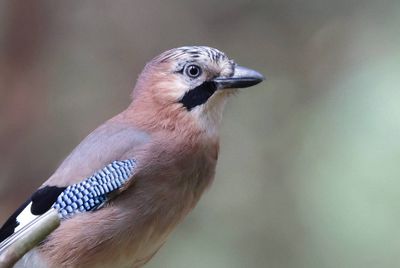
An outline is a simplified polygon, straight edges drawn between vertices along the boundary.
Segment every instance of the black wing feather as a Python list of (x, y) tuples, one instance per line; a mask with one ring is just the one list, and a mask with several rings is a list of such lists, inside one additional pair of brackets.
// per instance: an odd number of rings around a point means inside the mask
[(62, 192), (67, 188), (65, 187), (50, 186), (46, 186), (39, 189), (27, 200), (12, 214), (0, 229), (0, 242), (1, 242), (14, 233), (16, 228), (21, 224), (18, 222), (17, 218), (24, 209), (32, 202), (31, 211), (32, 215), (39, 215), (43, 214), (48, 210), (49, 210), (56, 200), (58, 196)]

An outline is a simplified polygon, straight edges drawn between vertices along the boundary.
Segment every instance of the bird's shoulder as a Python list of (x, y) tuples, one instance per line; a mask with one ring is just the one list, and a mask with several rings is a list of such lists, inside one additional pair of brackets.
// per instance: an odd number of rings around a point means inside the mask
[(119, 120), (111, 119), (91, 132), (66, 158), (47, 181), (42, 185), (54, 185), (62, 187), (80, 182), (82, 179), (91, 175), (96, 171), (116, 160), (120, 160), (122, 157), (126, 157), (128, 152), (130, 158), (135, 158), (135, 150), (148, 143), (151, 139), (149, 134), (145, 131), (141, 130), (128, 122), (122, 122)]
[[(29, 222), (46, 212), (56, 200), (61, 193), (69, 187), (80, 187), (86, 185), (86, 181), (95, 175), (97, 171), (108, 172), (110, 167), (113, 168), (113, 163), (117, 160), (124, 160), (123, 157), (135, 158), (135, 149), (148, 142), (150, 138), (146, 132), (140, 130), (133, 125), (122, 121), (111, 119), (91, 132), (69, 155), (61, 164), (47, 181), (45, 181), (41, 187), (33, 193), (31, 197), (17, 209), (0, 229), (0, 241), (14, 233), (17, 227), (21, 227), (20, 222)], [(115, 176), (120, 180), (119, 175), (124, 174), (120, 172)], [(103, 182), (102, 176), (100, 176)]]

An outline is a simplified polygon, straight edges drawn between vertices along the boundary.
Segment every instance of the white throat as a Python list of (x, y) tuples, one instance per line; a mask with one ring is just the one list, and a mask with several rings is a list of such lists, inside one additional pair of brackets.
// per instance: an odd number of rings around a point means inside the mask
[(219, 135), (219, 130), (223, 113), (227, 100), (227, 94), (223, 92), (216, 92), (213, 96), (209, 98), (207, 102), (194, 108), (191, 112), (198, 122), (199, 126), (207, 135), (211, 137)]

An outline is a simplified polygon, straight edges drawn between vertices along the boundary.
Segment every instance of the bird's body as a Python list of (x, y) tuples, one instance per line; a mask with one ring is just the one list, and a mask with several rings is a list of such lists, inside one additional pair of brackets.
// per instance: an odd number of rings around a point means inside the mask
[[(108, 268), (114, 263), (115, 267), (135, 267), (149, 259), (162, 244), (171, 230), (195, 205), (201, 194), (213, 178), (218, 153), (217, 140), (213, 138), (207, 139), (199, 134), (194, 135), (182, 132), (178, 130), (167, 133), (161, 130), (150, 135), (124, 123), (119, 123), (117, 118), (107, 123), (114, 125), (118, 131), (112, 136), (103, 137), (101, 144), (97, 144), (97, 140), (91, 140), (91, 136), (80, 145), (91, 151), (91, 146), (118, 146), (118, 140), (126, 140), (118, 135), (136, 136), (139, 131), (140, 140), (132, 139), (127, 151), (123, 150), (109, 158), (109, 154), (103, 152), (90, 160), (97, 164), (94, 170), (98, 169), (115, 159), (136, 158), (139, 167), (135, 172), (135, 181), (133, 187), (129, 187), (118, 196), (118, 206), (114, 206), (114, 200), (108, 204), (109, 208), (96, 211), (102, 216), (94, 218), (89, 214), (79, 214), (70, 221), (66, 221), (50, 236), (49, 240), (39, 250), (57, 263), (65, 265), (89, 267), (103, 264)], [(85, 163), (80, 152), (75, 157), (74, 153), (61, 166), (49, 180), (70, 177), (80, 180), (92, 174), (94, 168), (75, 170), (76, 161)], [(84, 254), (88, 263), (82, 263), (79, 254)], [(103, 230), (111, 226), (115, 228), (112, 232)], [(60, 247), (66, 250), (62, 252), (58, 251)], [(101, 127), (93, 133), (101, 132)], [(64, 234), (72, 234), (70, 239)]]
[[(65, 187), (72, 184), (78, 183), (115, 160), (134, 159), (137, 165), (131, 180), (116, 192), (102, 208), (92, 212), (80, 213), (65, 221), (39, 246), (27, 254), (16, 266), (23, 267), (140, 267), (152, 257), (166, 240), (172, 230), (196, 204), (204, 191), (212, 182), (218, 157), (219, 143), (218, 129), (226, 100), (231, 91), (219, 90), (217, 82), (208, 82), (217, 77), (234, 78), (235, 64), (220, 51), (205, 47), (184, 47), (163, 53), (148, 64), (139, 78), (133, 94), (132, 104), (124, 111), (99, 127), (80, 143), (55, 172), (41, 187)], [(192, 65), (199, 66), (200, 70), (192, 70)], [(261, 81), (260, 75), (257, 81)]]

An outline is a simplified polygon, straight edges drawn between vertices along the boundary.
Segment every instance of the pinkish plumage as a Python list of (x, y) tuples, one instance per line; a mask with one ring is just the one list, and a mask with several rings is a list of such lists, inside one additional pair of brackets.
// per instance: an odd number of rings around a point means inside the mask
[(218, 131), (224, 105), (233, 88), (252, 86), (262, 81), (262, 76), (254, 71), (238, 66), (224, 54), (218, 50), (206, 47), (182, 47), (165, 52), (148, 63), (139, 78), (133, 93), (132, 104), (124, 111), (96, 129), (76, 147), (55, 172), (43, 185), (63, 187), (79, 182), (115, 160), (134, 159), (138, 162), (133, 181), (119, 190), (116, 197), (99, 210), (88, 213), (82, 213), (62, 222), (61, 226), (51, 234), (43, 244), (29, 253), (18, 263), (19, 267), (74, 267), (139, 267), (146, 263), (158, 250), (173, 229), (196, 204), (204, 191), (211, 183), (214, 177), (219, 147), (219, 138)]

